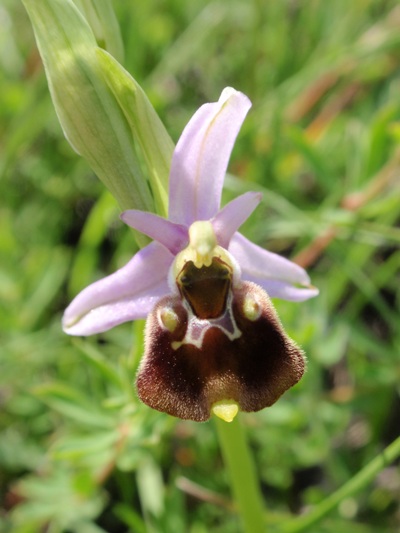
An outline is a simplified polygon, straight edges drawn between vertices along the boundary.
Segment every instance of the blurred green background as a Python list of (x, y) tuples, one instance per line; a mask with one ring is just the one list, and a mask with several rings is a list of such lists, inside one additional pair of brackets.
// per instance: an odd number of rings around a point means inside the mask
[[(194, 111), (205, 101), (216, 101), (223, 87), (230, 85), (248, 94), (254, 105), (241, 131), (231, 161), (224, 202), (247, 190), (263, 191), (263, 201), (242, 232), (262, 246), (296, 260), (308, 269), (321, 296), (302, 304), (275, 301), (286, 330), (306, 350), (309, 370), (303, 380), (270, 409), (243, 417), (262, 486), (271, 531), (278, 531), (290, 514), (304, 512), (345, 483), (400, 434), (400, 274), (400, 8), (397, 1), (374, 0), (242, 1), (114, 0), (125, 49), (124, 66), (145, 89), (175, 142)], [(118, 220), (118, 207), (85, 163), (70, 148), (57, 121), (28, 17), (20, 1), (0, 0), (0, 304), (0, 530), (13, 533), (186, 532), (239, 532), (240, 524), (231, 504), (228, 476), (222, 462), (213, 423), (200, 424), (179, 421), (138, 404), (133, 383), (142, 348), (143, 323), (126, 324), (90, 339), (72, 339), (61, 332), (60, 320), (64, 307), (81, 288), (125, 264), (137, 249), (132, 232)], [(400, 473), (398, 464), (387, 465), (373, 481), (314, 526), (313, 532), (389, 533), (400, 529)]]

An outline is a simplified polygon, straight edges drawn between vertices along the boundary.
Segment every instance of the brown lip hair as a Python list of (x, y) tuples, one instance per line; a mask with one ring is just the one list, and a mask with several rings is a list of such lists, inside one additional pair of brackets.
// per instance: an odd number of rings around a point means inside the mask
[[(222, 329), (210, 323), (206, 330), (200, 347), (184, 342), (190, 320), (195, 320), (180, 296), (167, 296), (158, 302), (148, 318), (146, 330), (145, 353), (140, 366), (137, 378), (137, 388), (140, 399), (152, 408), (183, 419), (203, 421), (209, 420), (213, 403), (226, 400), (237, 402), (241, 411), (258, 411), (275, 403), (284, 392), (298, 382), (304, 373), (306, 363), (303, 352), (285, 332), (277, 314), (266, 292), (256, 284), (242, 281), (238, 286), (232, 288), (231, 306), (234, 319), (242, 335), (231, 340)], [(210, 287), (217, 289), (217, 295), (211, 296), (210, 313), (221, 308), (221, 302), (227, 303), (226, 295), (230, 288), (230, 275), (228, 271), (228, 289), (223, 275), (219, 275), (226, 266), (217, 263), (211, 272), (202, 272), (198, 287), (189, 287), (183, 282), (182, 296), (187, 297), (191, 308), (202, 316), (208, 308), (208, 303), (203, 304), (202, 294), (210, 297)], [(172, 331), (164, 326), (159, 318), (164, 308), (172, 311), (176, 317), (176, 326)], [(253, 316), (246, 311), (248, 301), (255, 303), (259, 312)], [(190, 276), (186, 282), (193, 281)]]

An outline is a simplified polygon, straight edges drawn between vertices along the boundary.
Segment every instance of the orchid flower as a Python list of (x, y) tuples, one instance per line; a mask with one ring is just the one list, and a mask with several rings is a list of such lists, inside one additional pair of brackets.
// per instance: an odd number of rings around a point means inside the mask
[(311, 286), (308, 275), (301, 267), (278, 255), (267, 251), (250, 242), (237, 231), (262, 199), (260, 193), (248, 192), (238, 197), (220, 209), (221, 192), (230, 155), (237, 135), (251, 104), (246, 95), (227, 87), (217, 102), (203, 105), (188, 123), (174, 151), (171, 164), (169, 186), (169, 215), (167, 220), (153, 213), (136, 210), (127, 210), (120, 216), (125, 223), (152, 238), (152, 242), (137, 253), (126, 266), (83, 290), (66, 309), (63, 319), (64, 330), (71, 335), (89, 335), (105, 331), (123, 322), (147, 317), (144, 354), (137, 377), (137, 391), (142, 401), (153, 408), (184, 419), (206, 421), (212, 413), (230, 421), (239, 410), (257, 411), (274, 403), (286, 390), (299, 381), (304, 371), (305, 361), (302, 351), (285, 333), (270, 299), (274, 297), (300, 302), (317, 295), (318, 290)]

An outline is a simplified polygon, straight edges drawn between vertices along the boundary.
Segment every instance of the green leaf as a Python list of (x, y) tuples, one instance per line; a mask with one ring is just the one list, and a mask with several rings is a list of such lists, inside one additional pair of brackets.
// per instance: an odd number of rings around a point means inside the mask
[[(57, 463), (51, 471), (39, 476), (32, 475), (25, 478), (19, 483), (17, 488), (24, 501), (21, 505), (17, 505), (12, 512), (13, 523), (16, 527), (12, 530), (19, 533), (27, 533), (44, 530), (45, 526), (50, 531), (90, 531), (84, 527), (97, 516), (103, 507), (103, 497), (98, 491), (91, 474), (87, 471), (81, 471), (76, 472), (72, 469), (68, 469), (61, 463)], [(34, 525), (33, 529), (26, 528), (26, 524)]]
[(288, 137), (304, 160), (309, 166), (316, 180), (323, 186), (325, 186), (333, 181), (333, 176), (329, 166), (329, 161), (325, 160), (324, 156), (318, 151), (318, 146), (314, 143), (310, 141), (302, 130), (294, 125), (286, 126), (286, 130)]
[(123, 62), (124, 56), (124, 48), (119, 25), (110, 0), (74, 0), (74, 2), (84, 15), (91, 27), (96, 37), (98, 44), (110, 52), (118, 61)]
[(130, 208), (153, 211), (154, 207), (148, 182), (143, 178), (135, 151), (135, 145), (127, 122), (116, 100), (105, 83), (96, 53), (97, 43), (93, 32), (81, 13), (71, 0), (23, 0), (33, 26), (36, 39), (44, 65), (53, 102), (60, 122), (66, 137), (77, 152), (82, 155), (117, 200), (123, 209)]
[(97, 456), (105, 452), (113, 452), (115, 444), (120, 436), (119, 431), (102, 431), (79, 436), (66, 436), (57, 444), (56, 444), (53, 452), (53, 456), (58, 459), (67, 459), (72, 460), (83, 457), (88, 456), (92, 457)]
[(85, 395), (79, 391), (61, 382), (54, 382), (35, 388), (34, 392), (47, 404), (53, 409), (65, 416), (84, 426), (104, 428), (113, 428), (115, 425), (113, 418), (105, 414)]
[(74, 339), (73, 343), (83, 355), (88, 363), (95, 367), (97, 371), (99, 371), (107, 382), (114, 383), (118, 388), (122, 388), (123, 384), (123, 380), (120, 375), (115, 366), (113, 366), (101, 352), (92, 344), (81, 339)]
[(131, 507), (123, 503), (119, 503), (114, 507), (113, 511), (126, 525), (130, 527), (130, 531), (137, 533), (145, 533), (148, 531), (144, 522), (138, 513)]
[(161, 472), (159, 467), (151, 457), (147, 457), (142, 460), (137, 472), (137, 481), (141, 504), (145, 510), (145, 514), (148, 513), (154, 517), (160, 517), (164, 510), (164, 487)]
[(97, 49), (97, 55), (105, 80), (119, 103), (131, 128), (134, 139), (142, 150), (149, 174), (150, 183), (155, 199), (157, 213), (166, 217), (168, 206), (168, 182), (171, 159), (174, 148), (174, 144), (161, 121), (143, 90), (130, 74), (109, 54), (101, 49)]

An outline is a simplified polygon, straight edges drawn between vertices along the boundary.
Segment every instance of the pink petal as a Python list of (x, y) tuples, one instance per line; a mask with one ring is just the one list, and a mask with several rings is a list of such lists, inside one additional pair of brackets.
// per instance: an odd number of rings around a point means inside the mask
[(139, 319), (144, 318), (148, 315), (159, 300), (170, 292), (166, 281), (162, 281), (154, 286), (144, 294), (138, 294), (133, 297), (128, 297), (96, 307), (86, 314), (81, 317), (78, 322), (69, 327), (64, 326), (64, 331), (70, 335), (81, 336), (86, 336), (95, 334), (106, 331), (122, 323)]
[(243, 94), (231, 88), (225, 88), (218, 102), (203, 105), (195, 114), (184, 130), (173, 154), (170, 174), (169, 211), (169, 220), (188, 226), (196, 220), (207, 220), (213, 217), (218, 212), (224, 178), (232, 149), (237, 135), (244, 119), (251, 105), (249, 99)]
[(319, 291), (315, 287), (311, 286), (309, 277), (304, 269), (280, 255), (273, 253), (261, 248), (250, 241), (237, 232), (232, 238), (229, 248), (229, 250), (242, 268), (242, 279), (255, 282), (263, 288), (270, 296), (293, 301), (303, 301), (308, 299), (317, 295)]
[(188, 241), (188, 231), (186, 227), (172, 222), (152, 213), (135, 210), (129, 210), (122, 213), (120, 217), (126, 224), (164, 245), (169, 251), (175, 255), (184, 248)]
[(155, 241), (140, 251), (123, 267), (111, 275), (92, 284), (86, 288), (74, 299), (66, 310), (63, 317), (63, 328), (66, 333), (73, 335), (88, 335), (106, 330), (123, 322), (145, 317), (158, 299), (170, 292), (168, 287), (167, 276), (169, 268), (173, 260), (173, 256), (168, 250)]
[(260, 202), (262, 197), (261, 193), (253, 192), (248, 192), (234, 199), (221, 209), (212, 221), (212, 224), (217, 237), (218, 242), (222, 247), (227, 248), (232, 237), (238, 229), (247, 219), (249, 217)]

